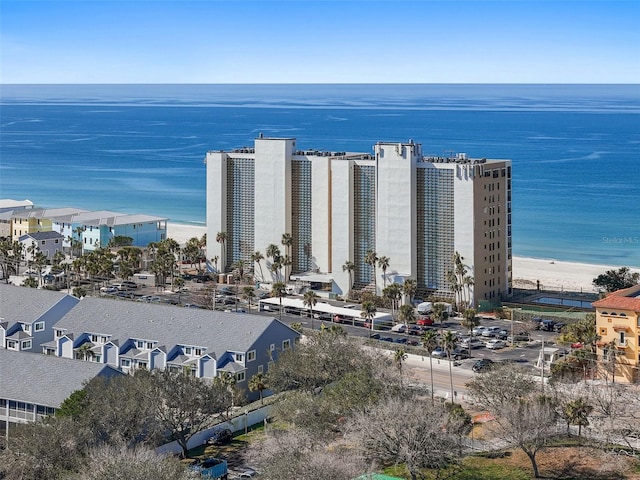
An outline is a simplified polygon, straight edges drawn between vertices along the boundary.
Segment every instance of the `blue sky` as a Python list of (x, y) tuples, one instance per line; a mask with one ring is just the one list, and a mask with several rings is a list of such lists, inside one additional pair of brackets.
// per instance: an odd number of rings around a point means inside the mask
[(3, 0), (0, 4), (0, 83), (640, 83), (640, 0), (509, 1), (457, 0), (319, 1), (227, 1), (219, 0), (181, 1), (142, 0), (132, 1), (104, 0), (59, 1)]

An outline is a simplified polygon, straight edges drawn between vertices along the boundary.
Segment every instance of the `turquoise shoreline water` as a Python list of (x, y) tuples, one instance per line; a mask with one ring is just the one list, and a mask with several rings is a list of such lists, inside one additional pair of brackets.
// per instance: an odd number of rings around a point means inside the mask
[(32, 200), (40, 206), (70, 206), (166, 216), (176, 223), (205, 224), (205, 167), (203, 162), (206, 151), (251, 145), (258, 135), (296, 138), (301, 149), (369, 151), (376, 142), (415, 139), (429, 155), (463, 151), (472, 157), (507, 158), (513, 160), (513, 255), (608, 265), (640, 266), (640, 205), (636, 188), (640, 183), (640, 87), (636, 85), (74, 85), (3, 85), (0, 100), (0, 197)]

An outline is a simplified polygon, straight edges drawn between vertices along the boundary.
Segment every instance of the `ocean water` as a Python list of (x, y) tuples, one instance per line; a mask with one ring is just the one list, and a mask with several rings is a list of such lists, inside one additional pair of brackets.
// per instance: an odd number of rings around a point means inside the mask
[(465, 151), (471, 157), (504, 158), (513, 160), (513, 255), (600, 264), (640, 266), (640, 85), (2, 85), (0, 95), (0, 198), (30, 199), (39, 206), (52, 207), (72, 206), (165, 216), (174, 222), (201, 224), (205, 223), (205, 152), (252, 145), (257, 135), (297, 138), (300, 149), (337, 150), (370, 152), (377, 141), (414, 141), (423, 144), (423, 153), (440, 155)]

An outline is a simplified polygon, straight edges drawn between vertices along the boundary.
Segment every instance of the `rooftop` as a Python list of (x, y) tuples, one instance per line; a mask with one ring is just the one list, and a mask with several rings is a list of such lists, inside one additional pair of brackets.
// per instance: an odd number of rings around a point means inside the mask
[(164, 346), (183, 345), (205, 347), (208, 353), (213, 354), (218, 358), (228, 351), (246, 352), (268, 328), (275, 324), (290, 331), (290, 328), (276, 319), (257, 315), (240, 314), (149, 303), (117, 301), (110, 299), (86, 297), (53, 326), (74, 334), (87, 333), (109, 336), (121, 345), (129, 339), (152, 341)]
[(83, 388), (85, 382), (102, 375), (111, 376), (121, 374), (117, 369), (107, 365), (33, 353), (19, 352), (0, 348), (0, 365), (11, 366), (7, 368), (0, 368), (1, 398), (58, 408), (69, 395), (75, 391)]
[(23, 241), (31, 238), (38, 241), (52, 239), (61, 239), (65, 237), (58, 232), (52, 231), (45, 231), (43, 232), (38, 232), (28, 233), (19, 237), (19, 241)]
[(610, 308), (640, 312), (640, 284), (632, 287), (614, 292), (608, 295), (604, 298), (593, 303), (592, 305), (596, 308)]
[(73, 307), (79, 300), (74, 297), (61, 292), (42, 289), (36, 289), (8, 284), (0, 283), (0, 317), (6, 321), (11, 323), (16, 322), (31, 323), (37, 320), (50, 311), (53, 316)]

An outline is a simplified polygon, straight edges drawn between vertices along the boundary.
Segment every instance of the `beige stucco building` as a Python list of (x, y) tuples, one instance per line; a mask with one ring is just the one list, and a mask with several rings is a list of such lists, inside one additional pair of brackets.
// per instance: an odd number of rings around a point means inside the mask
[(597, 333), (601, 337), (597, 345), (597, 352), (601, 373), (616, 381), (635, 382), (639, 379), (638, 370), (640, 350), (639, 346), (640, 336), (640, 284), (633, 287), (611, 293), (604, 298), (593, 303), (596, 310), (596, 325)]

